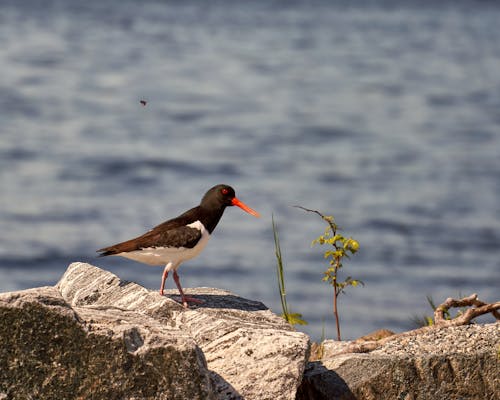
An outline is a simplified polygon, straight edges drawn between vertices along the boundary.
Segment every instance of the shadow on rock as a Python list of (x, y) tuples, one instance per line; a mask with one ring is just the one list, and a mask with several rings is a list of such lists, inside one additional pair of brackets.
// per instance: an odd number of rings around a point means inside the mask
[[(192, 309), (204, 309), (202, 308), (211, 309), (209, 308), (218, 309), (232, 309), (246, 311), (252, 311), (269, 310), (262, 302), (247, 299), (231, 294), (214, 294), (198, 293), (193, 290), (189, 290), (189, 296), (204, 302), (200, 304), (194, 304), (192, 303), (188, 306)], [(169, 293), (168, 297), (176, 301), (180, 300), (180, 296), (176, 295), (170, 295)]]
[(296, 400), (356, 400), (356, 398), (345, 381), (334, 371), (326, 368), (321, 362), (310, 362), (306, 368), (302, 382), (298, 389), (297, 393)]

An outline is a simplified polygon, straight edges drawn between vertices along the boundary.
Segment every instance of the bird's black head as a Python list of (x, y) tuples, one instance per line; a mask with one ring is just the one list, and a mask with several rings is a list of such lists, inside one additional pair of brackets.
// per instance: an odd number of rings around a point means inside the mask
[(254, 216), (259, 217), (259, 213), (255, 211), (242, 202), (238, 199), (236, 197), (234, 189), (230, 185), (220, 184), (209, 189), (202, 199), (200, 205), (204, 207), (211, 208), (223, 208), (227, 206), (237, 206)]

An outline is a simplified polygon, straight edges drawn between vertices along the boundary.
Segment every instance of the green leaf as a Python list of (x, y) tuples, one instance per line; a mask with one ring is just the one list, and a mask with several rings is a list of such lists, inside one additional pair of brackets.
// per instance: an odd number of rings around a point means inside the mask
[(349, 239), (348, 239), (344, 245), (344, 248), (349, 250), (350, 251), (354, 254), (355, 253), (359, 250), (359, 243), (355, 240), (351, 238)]
[(354, 253), (358, 251), (360, 246), (358, 241), (354, 240), (353, 241), (351, 247), (351, 251)]
[(350, 276), (346, 278), (344, 282), (347, 284), (345, 285), (350, 285), (354, 287), (360, 285), (364, 286), (364, 282), (360, 280), (351, 278)]
[(344, 256), (345, 252), (343, 249), (338, 249), (340, 250), (337, 250), (333, 252), (333, 256), (336, 257), (340, 258)]
[(290, 313), (286, 314), (281, 314), (281, 317), (285, 319), (286, 321), (292, 325), (308, 325), (308, 322), (306, 321), (302, 318), (302, 314), (298, 313)]
[(345, 239), (342, 235), (338, 234), (336, 234), (333, 238), (333, 240), (334, 242), (341, 241), (343, 242)]
[(329, 257), (334, 257), (335, 255), (335, 251), (331, 250), (327, 250), (329, 251), (325, 251), (324, 256), (325, 259)]
[(333, 246), (335, 245), (335, 240), (334, 242), (333, 238), (329, 238), (325, 240), (325, 244), (326, 243)]

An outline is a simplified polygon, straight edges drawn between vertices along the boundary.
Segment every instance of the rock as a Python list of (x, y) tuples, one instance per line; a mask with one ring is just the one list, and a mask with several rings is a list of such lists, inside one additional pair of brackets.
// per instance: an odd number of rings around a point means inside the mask
[(410, 400), (425, 399), (497, 399), (500, 392), (500, 359), (497, 353), (500, 342), (500, 323), (481, 325), (472, 325), (432, 330), (425, 334), (397, 339), (388, 342), (377, 350), (364, 354), (344, 353), (347, 342), (326, 341), (324, 345), (323, 360), (309, 364), (305, 371), (303, 383), (299, 389), (297, 399), (356, 399), (361, 400), (406, 399)]
[(110, 308), (100, 308), (70, 307), (55, 287), (44, 287), (0, 295), (0, 391), (9, 399), (72, 399), (81, 398), (110, 399), (153, 399), (190, 398), (197, 399), (214, 398), (205, 359), (193, 339), (178, 329), (173, 329), (144, 314)]
[[(497, 399), (500, 392), (500, 324), (472, 325), (429, 330), (421, 335), (393, 337), (371, 353), (348, 353), (351, 342), (324, 341), (316, 350), (321, 360), (305, 364), (309, 354), (309, 340), (306, 335), (295, 331), (281, 318), (271, 312), (260, 302), (244, 299), (224, 290), (207, 288), (187, 289), (189, 295), (205, 301), (202, 305), (185, 309), (173, 299), (178, 293), (173, 289), (165, 297), (131, 282), (123, 281), (113, 274), (85, 263), (72, 263), (55, 287), (44, 287), (9, 293), (0, 294), (0, 399), (118, 399), (122, 400), (171, 399), (330, 399), (357, 400), (388, 399)], [(366, 337), (371, 340), (390, 333), (377, 332)]]
[(40, 399), (71, 398), (116, 399), (294, 399), (302, 377), (309, 350), (309, 339), (305, 334), (296, 332), (281, 318), (272, 313), (262, 303), (244, 299), (226, 291), (208, 288), (188, 289), (186, 293), (205, 301), (201, 306), (185, 309), (170, 297), (165, 297), (131, 282), (122, 281), (111, 273), (85, 263), (72, 263), (56, 287), (46, 287), (0, 295), (0, 366), (0, 394), (13, 399), (35, 398)]
[(356, 342), (372, 341), (377, 341), (394, 335), (395, 333), (394, 332), (387, 329), (379, 329), (366, 335), (362, 336), (357, 339), (356, 338)]

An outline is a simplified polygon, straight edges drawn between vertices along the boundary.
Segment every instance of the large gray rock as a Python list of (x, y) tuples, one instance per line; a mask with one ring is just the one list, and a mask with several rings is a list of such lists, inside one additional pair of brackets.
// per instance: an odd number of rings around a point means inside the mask
[(55, 287), (44, 287), (0, 295), (0, 394), (9, 399), (82, 399), (86, 398), (105, 399), (197, 399), (214, 398), (204, 357), (194, 340), (180, 330), (166, 326), (149, 316), (116, 308), (89, 308), (77, 306), (70, 307)]
[(301, 380), (309, 349), (309, 338), (304, 334), (296, 332), (281, 318), (275, 315), (261, 303), (240, 298), (226, 291), (206, 288), (188, 289), (187, 293), (204, 301), (203, 305), (187, 310), (168, 296), (161, 296), (134, 283), (122, 281), (111, 273), (85, 263), (72, 263), (55, 288), (47, 287), (0, 295), (0, 399), (3, 392), (8, 398), (67, 399), (75, 398), (110, 399), (294, 399)]
[(495, 400), (500, 398), (500, 323), (494, 324), (462, 326), (433, 330), (421, 335), (394, 339), (375, 351), (365, 354), (345, 353), (348, 343), (344, 342), (326, 341), (323, 360), (308, 364), (297, 399), (312, 399), (373, 400), (396, 399), (408, 400), (427, 399), (460, 399)]

